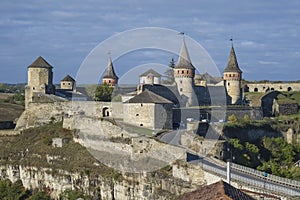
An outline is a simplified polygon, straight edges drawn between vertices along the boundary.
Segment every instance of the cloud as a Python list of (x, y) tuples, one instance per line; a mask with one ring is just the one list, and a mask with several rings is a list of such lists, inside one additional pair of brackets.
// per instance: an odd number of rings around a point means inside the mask
[(255, 46), (256, 45), (255, 42), (251, 41), (244, 41), (240, 43), (242, 46)]
[(75, 12), (71, 12), (56, 10), (57, 11), (52, 11), (51, 14), (52, 15), (55, 17), (68, 17), (66, 18), (74, 17), (78, 17), (82, 15), (81, 13)]
[(278, 65), (279, 63), (280, 62), (272, 61), (258, 61), (259, 64), (266, 65)]

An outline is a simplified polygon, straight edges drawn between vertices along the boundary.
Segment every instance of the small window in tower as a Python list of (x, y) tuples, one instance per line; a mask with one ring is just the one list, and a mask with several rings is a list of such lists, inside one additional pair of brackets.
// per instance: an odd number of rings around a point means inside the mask
[(180, 89), (181, 93), (183, 90), (181, 87)]
[(62, 84), (65, 85), (65, 83)]
[(179, 74), (180, 72), (178, 69), (177, 73)]
[(141, 104), (141, 107), (143, 107), (143, 104)]
[(143, 124), (140, 124), (140, 126), (143, 126)]
[(184, 74), (184, 70), (182, 70), (182, 74)]
[(181, 85), (182, 84), (182, 80), (180, 80)]
[(71, 85), (71, 83), (68, 83), (68, 85)]
[(137, 116), (139, 116), (138, 112), (136, 115)]
[(231, 77), (231, 74), (229, 74), (229, 77)]
[(230, 86), (230, 85), (229, 81), (227, 85)]
[(33, 90), (35, 90), (35, 87), (33, 87)]
[(187, 69), (187, 74), (189, 74), (189, 71)]
[(233, 77), (235, 77), (235, 74), (233, 74)]
[(111, 83), (111, 80), (107, 81), (110, 83)]

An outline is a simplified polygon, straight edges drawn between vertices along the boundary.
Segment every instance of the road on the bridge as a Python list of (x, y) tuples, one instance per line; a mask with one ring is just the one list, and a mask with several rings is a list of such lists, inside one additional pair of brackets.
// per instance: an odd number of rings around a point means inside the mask
[[(290, 195), (300, 196), (300, 190), (287, 185), (285, 185), (268, 180), (263, 177), (259, 177), (255, 176), (235, 170), (236, 169), (231, 169), (231, 177), (235, 180), (244, 184), (248, 184), (259, 188), (263, 191), (270, 190), (274, 191), (274, 193), (278, 193)], [(210, 159), (200, 155), (195, 155), (190, 157), (196, 159), (192, 160), (188, 160), (188, 162), (199, 164), (204, 170), (207, 170), (217, 174), (223, 177), (226, 176), (226, 167), (214, 162)], [(165, 134), (160, 137), (160, 141), (173, 145), (181, 147), (181, 135), (187, 130), (183, 129), (180, 129), (169, 132)]]

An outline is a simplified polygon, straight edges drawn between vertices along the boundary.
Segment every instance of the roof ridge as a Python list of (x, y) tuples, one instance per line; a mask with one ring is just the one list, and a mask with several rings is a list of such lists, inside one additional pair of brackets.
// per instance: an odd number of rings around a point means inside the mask
[(155, 76), (157, 76), (161, 77), (161, 74), (160, 74), (156, 71), (153, 69), (151, 68), (149, 69), (145, 72), (140, 75), (141, 78), (141, 76), (145, 76), (150, 73), (151, 73)]
[(71, 81), (75, 82), (75, 79), (68, 74), (60, 81)]
[(39, 56), (33, 63), (28, 66), (29, 67), (44, 68), (54, 68), (41, 56)]

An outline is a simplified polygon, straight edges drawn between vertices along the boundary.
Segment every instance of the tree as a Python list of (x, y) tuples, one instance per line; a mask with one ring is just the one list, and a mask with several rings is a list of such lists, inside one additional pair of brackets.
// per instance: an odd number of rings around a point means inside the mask
[(166, 78), (164, 81), (163, 79), (163, 83), (166, 84), (173, 84), (175, 80), (174, 77), (173, 68), (174, 70), (175, 64), (174, 58), (172, 58), (169, 64), (169, 68), (164, 72), (164, 74)]
[(38, 192), (34, 194), (30, 197), (29, 198), (28, 200), (51, 200), (50, 196), (48, 195), (44, 192)]
[(110, 87), (108, 84), (104, 83), (104, 84), (97, 86), (95, 93), (95, 95), (94, 100), (97, 101), (111, 101), (113, 91), (113, 87)]
[(245, 114), (243, 118), (244, 122), (249, 122), (250, 120), (250, 118), (248, 114)]
[(250, 153), (254, 154), (258, 154), (259, 152), (259, 148), (254, 144), (252, 144), (248, 142), (246, 142), (245, 145), (246, 151), (247, 149)]
[(240, 150), (240, 151), (244, 149), (243, 145), (241, 144), (239, 139), (237, 138), (231, 138), (230, 137), (229, 142), (235, 149)]
[(60, 194), (60, 199), (63, 200), (75, 200), (79, 198), (84, 198), (82, 199), (88, 200), (93, 199), (90, 196), (86, 195), (81, 191), (77, 190), (65, 190), (64, 192)]
[(228, 121), (234, 123), (232, 122), (237, 122), (237, 119), (235, 115), (233, 114), (228, 117)]

